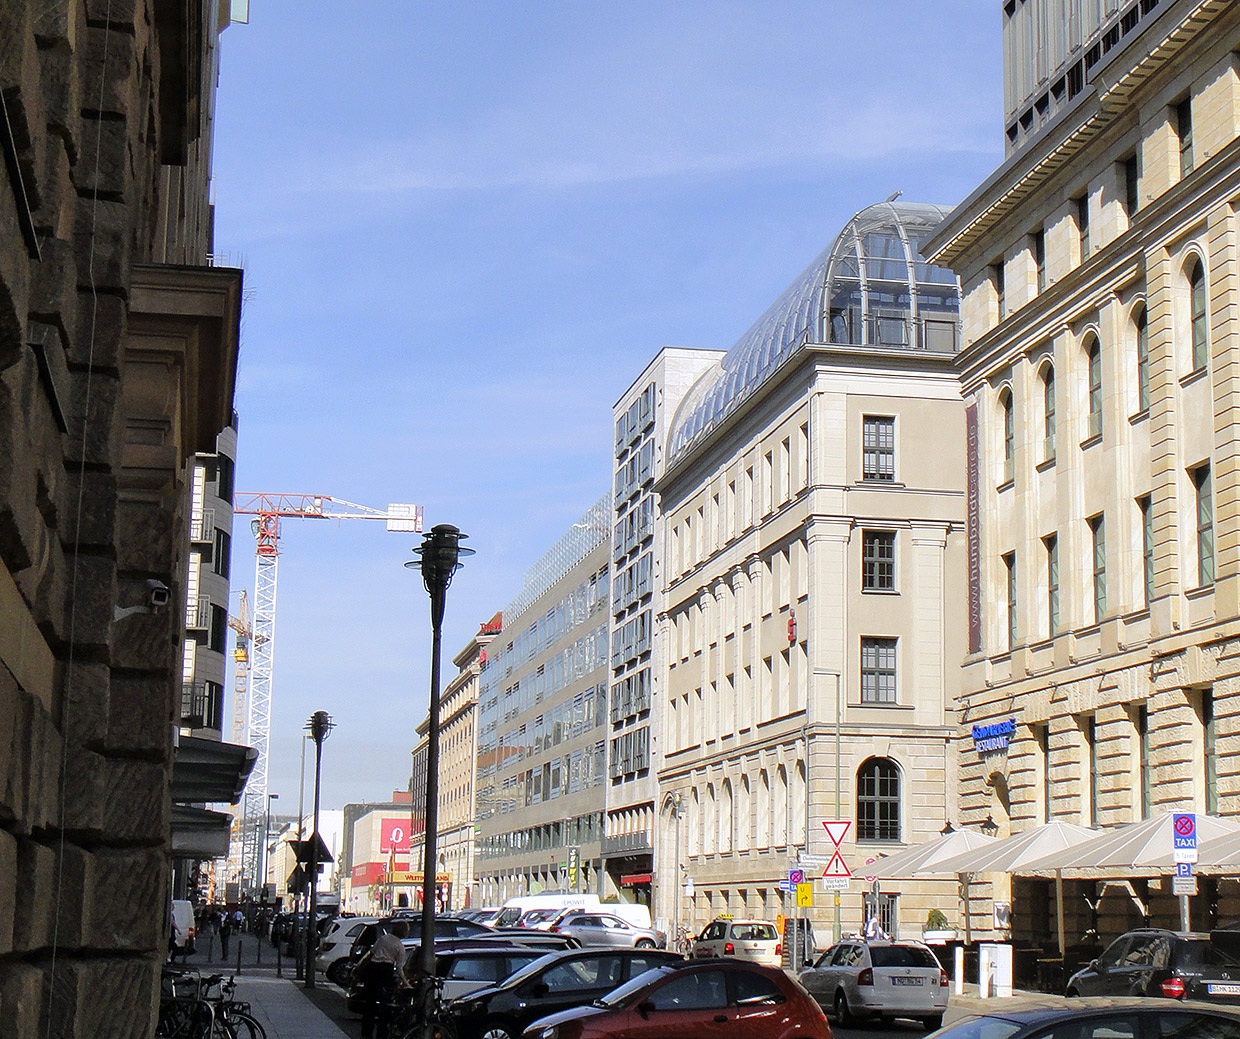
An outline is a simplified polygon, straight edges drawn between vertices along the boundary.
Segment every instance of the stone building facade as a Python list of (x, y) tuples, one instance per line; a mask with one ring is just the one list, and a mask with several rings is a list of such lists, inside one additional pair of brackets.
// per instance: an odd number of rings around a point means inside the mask
[[(217, 38), (229, 15), (218, 1), (104, 4), (86, 0), (54, 4), (0, 1), (0, 131), (5, 159), (0, 196), (0, 727), (0, 1017), (6, 1037), (143, 1036), (153, 1029), (160, 969), (167, 950), (175, 735), (179, 716), (189, 508), (188, 465), (196, 452), (210, 452), (230, 420), (241, 303), (241, 271), (206, 266), (211, 250), (208, 181)], [(178, 792), (218, 800), (188, 776)]]
[[(946, 213), (937, 206), (888, 201), (863, 210), (732, 349), (690, 389), (670, 425), (667, 468), (657, 482), (664, 532), (664, 607), (659, 623), (666, 669), (659, 742), (659, 804), (675, 806), (660, 816), (657, 871), (665, 878), (658, 914), (696, 929), (719, 914), (768, 918), (799, 912), (781, 883), (799, 862), (819, 877), (832, 849), (823, 822), (854, 819), (841, 853), (859, 878), (867, 860), (932, 838), (956, 815), (951, 743), (963, 641), (964, 545), (964, 414), (954, 370), (960, 290), (953, 274), (922, 262), (920, 245)], [(884, 884), (877, 907), (888, 931), (918, 937), (931, 907), (956, 915), (955, 884)], [(838, 897), (815, 885), (812, 917), (820, 936), (861, 927), (873, 892), (860, 879)]]
[[(1240, 258), (1236, 206), (1240, 175), (1240, 7), (1208, 0), (1099, 4), (1101, 19), (1061, 54), (1035, 46), (1037, 25), (1055, 24), (1057, 5), (1041, 0), (1004, 5), (1009, 113), (1019, 126), (1026, 106), (1039, 117), (1036, 132), (1009, 134), (1010, 156), (953, 214), (929, 245), (931, 257), (960, 273), (964, 290), (961, 378), (972, 425), (970, 643), (963, 679), (960, 759), (963, 817), (975, 823), (990, 815), (1004, 836), (1052, 819), (1108, 827), (1173, 809), (1240, 816), (1240, 717), (1240, 463), (1240, 438), (1234, 405), (1240, 369)], [(1177, 927), (1180, 920), (1168, 879), (1131, 874), (1070, 881), (1064, 895), (1068, 942), (1105, 940), (1144, 920)], [(1043, 946), (1054, 943), (1054, 892), (1049, 880), (995, 878), (993, 898), (1014, 903), (1011, 937)], [(1194, 928), (1240, 915), (1238, 882), (1206, 876), (1190, 906)], [(995, 935), (990, 905), (979, 896), (975, 933)], [(972, 726), (1006, 726), (1004, 739), (972, 743)]]

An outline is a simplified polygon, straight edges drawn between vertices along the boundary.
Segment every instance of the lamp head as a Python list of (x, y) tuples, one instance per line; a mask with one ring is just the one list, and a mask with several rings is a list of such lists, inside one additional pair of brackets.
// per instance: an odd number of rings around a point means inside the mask
[(404, 563), (407, 568), (421, 570), (425, 586), (432, 595), (447, 588), (455, 572), (461, 565), (460, 558), (474, 554), (474, 550), (462, 546), (460, 542), (469, 536), (450, 524), (438, 524), (424, 538), (423, 544), (412, 551), (420, 558)]
[(305, 727), (309, 732), (311, 737), (317, 744), (321, 744), (335, 725), (328, 713), (322, 710), (314, 712)]

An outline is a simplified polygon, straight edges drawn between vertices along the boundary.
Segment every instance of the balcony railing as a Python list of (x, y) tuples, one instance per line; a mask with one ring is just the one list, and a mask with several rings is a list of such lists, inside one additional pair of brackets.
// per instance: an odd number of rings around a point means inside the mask
[(186, 619), (186, 629), (209, 630), (211, 613), (210, 606), (210, 598), (203, 596), (191, 601), (187, 604)]
[(223, 687), (217, 683), (204, 682), (183, 684), (181, 701), (180, 726), (188, 728), (221, 730), (222, 704)]
[(630, 833), (604, 837), (602, 841), (602, 852), (604, 856), (635, 852), (653, 851), (652, 839), (649, 831), (639, 831), (641, 832)]
[(191, 541), (195, 542), (210, 543), (214, 541), (215, 521), (214, 509), (204, 509), (201, 515), (191, 517), (190, 526), (190, 533)]

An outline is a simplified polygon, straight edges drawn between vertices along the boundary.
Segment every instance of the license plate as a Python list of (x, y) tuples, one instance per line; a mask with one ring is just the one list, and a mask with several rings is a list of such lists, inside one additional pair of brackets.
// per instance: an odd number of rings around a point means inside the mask
[(1208, 994), (1227, 995), (1240, 995), (1240, 984), (1212, 983), (1206, 985)]
[(898, 976), (890, 978), (894, 985), (914, 985), (919, 986), (923, 984), (923, 979), (919, 977), (903, 977)]

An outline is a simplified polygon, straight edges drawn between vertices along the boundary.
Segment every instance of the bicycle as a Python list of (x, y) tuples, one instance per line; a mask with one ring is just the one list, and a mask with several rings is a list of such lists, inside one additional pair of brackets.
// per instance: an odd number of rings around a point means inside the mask
[(691, 955), (694, 938), (692, 934), (688, 928), (683, 925), (678, 925), (672, 946), (672, 950), (687, 958)]
[[(236, 986), (235, 976), (231, 976), (225, 981), (223, 975), (214, 975), (202, 980), (203, 998), (214, 1006), (217, 1017), (221, 1019), (236, 1039), (266, 1039), (265, 1027), (252, 1015), (250, 1003), (233, 999)], [(210, 996), (210, 989), (218, 986), (219, 992), (214, 996)]]
[(443, 997), (444, 978), (436, 976), (419, 978), (410, 987), (399, 990), (389, 1034), (400, 1039), (424, 1039), (428, 1034), (431, 1039), (458, 1039), (458, 1033), (449, 1008), (451, 1002)]
[(217, 1017), (215, 1005), (201, 996), (201, 976), (195, 971), (165, 967), (161, 980), (161, 996), (155, 1035), (156, 1039), (237, 1039), (236, 1034), (222, 1017)]

